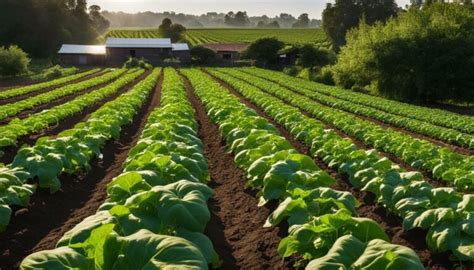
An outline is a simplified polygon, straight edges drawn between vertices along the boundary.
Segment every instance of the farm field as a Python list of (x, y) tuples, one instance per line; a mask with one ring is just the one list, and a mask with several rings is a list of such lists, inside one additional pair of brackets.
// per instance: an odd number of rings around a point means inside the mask
[[(268, 29), (244, 28), (207, 28), (205, 29), (187, 29), (185, 33), (185, 38), (192, 46), (209, 43), (251, 43), (259, 38), (268, 37), (275, 37), (287, 44), (295, 45), (302, 44), (314, 44), (323, 47), (330, 47), (325, 34), (321, 29)], [(108, 32), (106, 37), (129, 38), (156, 38), (160, 37), (157, 29), (116, 29)]]
[[(276, 71), (246, 67), (242, 68), (215, 68), (95, 69), (32, 85), (12, 87), (0, 92), (0, 269), (156, 269), (160, 268), (195, 269), (472, 269), (474, 265), (474, 117), (387, 100), (295, 78)], [(216, 30), (192, 30), (186, 34), (197, 44), (219, 40), (231, 42), (238, 30), (228, 36)], [(153, 31), (109, 32), (118, 37), (152, 37)], [(287, 43), (302, 42), (310, 33), (285, 37)], [(249, 41), (258, 37), (249, 34), (245, 39)]]

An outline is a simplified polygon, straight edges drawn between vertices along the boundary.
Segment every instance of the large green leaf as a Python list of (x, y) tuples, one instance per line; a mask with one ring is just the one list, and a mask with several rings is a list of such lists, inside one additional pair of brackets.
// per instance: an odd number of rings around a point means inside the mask
[(166, 186), (157, 186), (148, 191), (139, 193), (127, 199), (124, 205), (118, 205), (111, 208), (110, 213), (118, 218), (123, 231), (127, 235), (136, 231), (142, 227), (157, 233), (166, 233), (175, 228), (181, 227), (196, 232), (202, 232), (210, 218), (210, 214), (207, 205), (207, 200), (212, 196), (213, 192), (210, 188), (203, 184), (183, 180)]
[(408, 248), (392, 244), (379, 239), (373, 240), (367, 243), (363, 242), (351, 235), (346, 235), (339, 238), (325, 256), (311, 261), (306, 268), (308, 270), (318, 269), (322, 270), (343, 269), (371, 269), (376, 270), (387, 269), (396, 270), (401, 269), (414, 270), (425, 269), (415, 252)]
[(52, 250), (42, 251), (32, 254), (24, 259), (20, 265), (20, 269), (25, 270), (36, 270), (40, 269), (49, 270), (63, 270), (67, 269), (76, 270), (94, 270), (94, 261), (90, 259), (71, 248), (67, 247), (62, 247)]

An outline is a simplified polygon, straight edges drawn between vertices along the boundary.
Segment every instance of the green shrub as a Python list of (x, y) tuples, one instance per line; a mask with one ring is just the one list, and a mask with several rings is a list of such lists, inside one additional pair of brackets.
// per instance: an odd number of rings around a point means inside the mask
[(300, 48), (298, 64), (304, 67), (322, 67), (335, 62), (335, 57), (333, 53), (328, 50), (315, 47), (313, 45), (307, 44)]
[(152, 65), (146, 62), (146, 60), (142, 58), (140, 59), (139, 59), (131, 57), (123, 64), (124, 68), (139, 68), (148, 69), (152, 69)]
[(249, 59), (255, 60), (264, 66), (275, 64), (277, 63), (278, 57), (278, 53), (284, 46), (283, 42), (275, 38), (262, 38), (253, 42), (246, 50), (243, 55), (244, 58)]
[(63, 71), (61, 66), (57, 65), (54, 66), (44, 71), (44, 75), (43, 75), (45, 79), (52, 79), (60, 77), (63, 75)]
[(0, 47), (0, 76), (16, 76), (24, 74), (28, 72), (28, 67), (30, 60), (27, 55), (23, 50), (13, 44), (10, 48)]
[(289, 67), (285, 67), (283, 70), (284, 73), (291, 76), (296, 77), (299, 73), (302, 70), (296, 66), (291, 66)]
[(390, 20), (385, 24), (380, 23), (370, 27), (364, 23), (349, 33), (347, 37), (347, 45), (342, 48), (337, 64), (333, 68), (335, 82), (344, 88), (369, 89), (375, 93), (392, 98), (409, 101), (429, 102), (474, 100), (474, 13), (464, 6), (456, 4), (432, 4), (426, 6), (422, 9), (412, 8), (406, 13)]
[(325, 66), (318, 71), (314, 77), (313, 80), (317, 82), (329, 85), (335, 85), (332, 68), (331, 66)]
[(210, 64), (216, 61), (217, 57), (216, 53), (212, 50), (201, 46), (196, 46), (191, 49), (190, 52), (192, 59), (192, 61), (196, 63), (197, 64)]

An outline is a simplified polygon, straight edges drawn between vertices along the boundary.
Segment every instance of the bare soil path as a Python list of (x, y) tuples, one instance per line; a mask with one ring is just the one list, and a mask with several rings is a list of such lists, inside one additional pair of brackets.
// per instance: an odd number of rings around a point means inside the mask
[(195, 95), (189, 82), (185, 80), (189, 98), (196, 111), (196, 118), (199, 124), (199, 135), (204, 145), (204, 151), (208, 161), (211, 178), (210, 187), (214, 189), (216, 195), (208, 202), (211, 213), (211, 220), (205, 232), (210, 238), (214, 245), (216, 250), (223, 262), (221, 269), (291, 269), (292, 262), (284, 262), (277, 252), (277, 248), (281, 238), (287, 233), (279, 228), (262, 228), (271, 210), (265, 207), (258, 208), (258, 200), (254, 191), (246, 188), (246, 182), (245, 173), (236, 167), (232, 155), (226, 152), (225, 143), (219, 134), (218, 127), (210, 121), (203, 105)]

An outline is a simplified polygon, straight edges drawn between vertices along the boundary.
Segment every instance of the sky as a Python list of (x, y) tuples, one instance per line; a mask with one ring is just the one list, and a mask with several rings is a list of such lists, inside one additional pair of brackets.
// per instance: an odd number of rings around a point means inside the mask
[[(122, 11), (130, 13), (134, 13), (142, 11), (151, 11), (156, 12), (173, 11), (179, 13), (194, 14), (199, 15), (208, 12), (223, 12), (244, 10), (251, 16), (261, 15), (265, 14), (269, 16), (274, 16), (283, 12), (297, 16), (302, 13), (308, 13), (311, 18), (320, 19), (322, 11), (329, 0), (258, 0), (254, 1), (250, 0), (162, 0), (89, 0), (87, 4), (96, 4), (102, 7), (102, 10), (117, 11)], [(411, 0), (397, 0), (397, 3), (402, 6), (408, 4)]]

